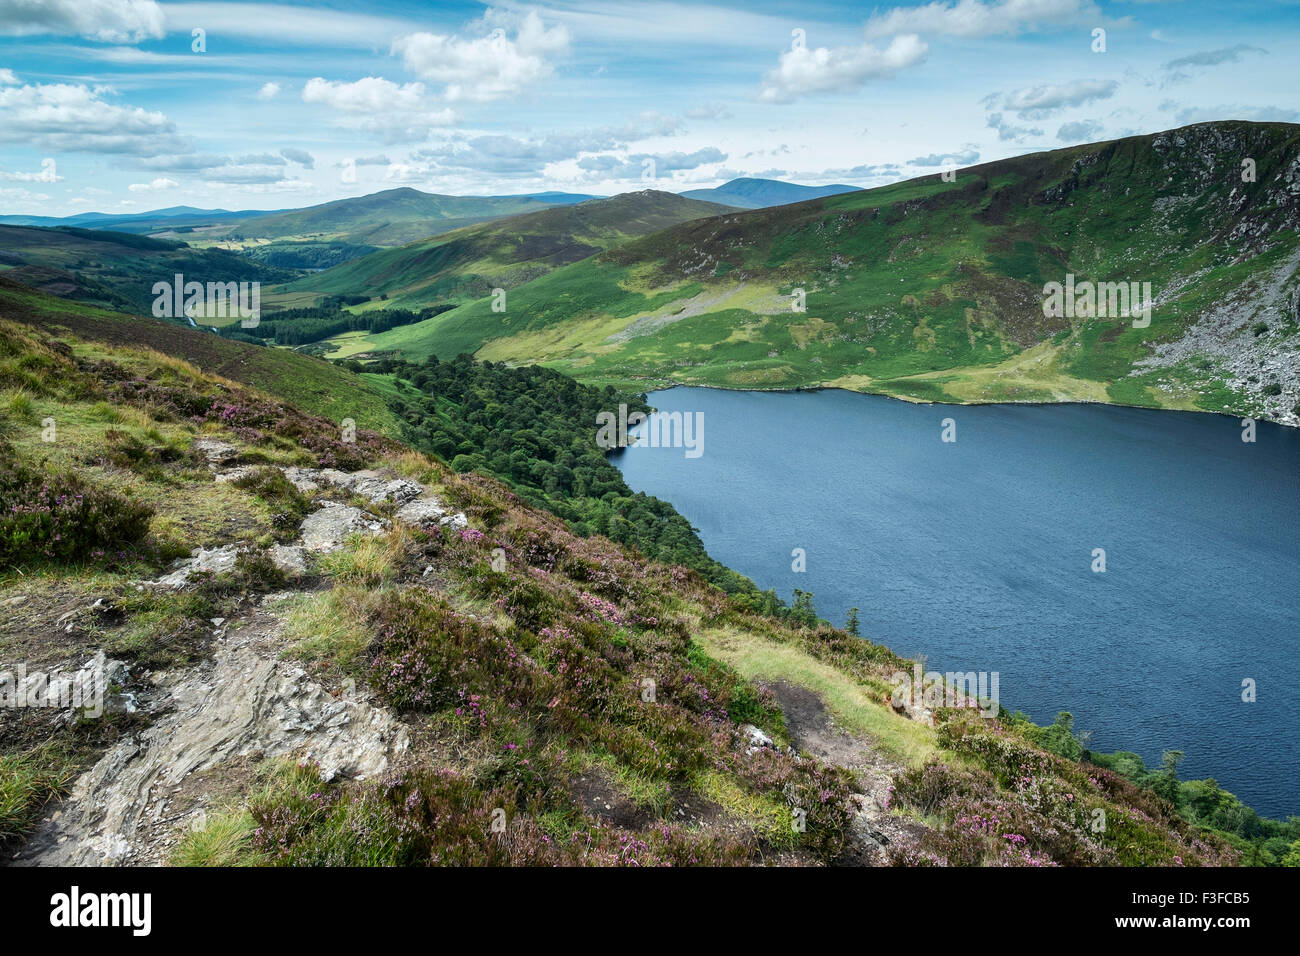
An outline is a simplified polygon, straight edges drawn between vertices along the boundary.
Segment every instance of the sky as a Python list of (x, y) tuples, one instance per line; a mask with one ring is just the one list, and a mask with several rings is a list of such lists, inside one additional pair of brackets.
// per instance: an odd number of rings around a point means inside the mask
[(440, 2), (157, 2), (153, 0), (0, 0), (0, 214), (131, 213), (175, 205), (233, 209), (294, 208), (401, 186), (454, 195), (500, 195), (555, 190), (602, 195), (647, 188), (677, 191), (718, 185), (737, 176), (872, 186), (1008, 156), (1224, 119), (1300, 122), (1300, 0), (1102, 2), (1098, 0), (947, 0), (876, 5), (754, 0), (734, 4), (581, 0), (540, 4)]

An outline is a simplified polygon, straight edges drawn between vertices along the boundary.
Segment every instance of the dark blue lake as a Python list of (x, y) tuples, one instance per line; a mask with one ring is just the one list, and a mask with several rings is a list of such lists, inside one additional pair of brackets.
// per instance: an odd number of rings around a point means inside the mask
[[(698, 530), (711, 555), (789, 601), (794, 588), (813, 592), (819, 615), (842, 625), (847, 607), (859, 606), (862, 633), (907, 657), (925, 654), (930, 670), (999, 672), (1001, 703), (1045, 723), (1069, 709), (1095, 750), (1134, 750), (1153, 766), (1166, 748), (1186, 751), (1182, 777), (1213, 777), (1263, 815), (1300, 815), (1300, 431), (1260, 422), (1255, 443), (1243, 443), (1238, 419), (1097, 405), (928, 407), (841, 391), (772, 393), (676, 388), (648, 396), (661, 411), (703, 412), (703, 454), (688, 458), (682, 448), (631, 448), (614, 459), (631, 487), (670, 501)], [(956, 442), (940, 441), (945, 418), (956, 421)], [(806, 551), (806, 572), (791, 570), (796, 547)], [(1246, 678), (1256, 682), (1257, 701), (1241, 700)], [(1106, 572), (1092, 571), (1096, 548), (1105, 549)]]

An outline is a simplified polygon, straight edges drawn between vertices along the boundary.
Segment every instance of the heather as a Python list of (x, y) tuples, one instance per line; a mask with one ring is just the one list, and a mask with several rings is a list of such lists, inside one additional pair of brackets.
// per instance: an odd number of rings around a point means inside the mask
[(0, 445), (0, 562), (0, 567), (37, 558), (64, 561), (99, 559), (109, 552), (137, 546), (146, 534), (153, 511), (148, 505), (92, 484), (70, 472), (51, 473), (30, 467), (15, 459), (13, 449)]

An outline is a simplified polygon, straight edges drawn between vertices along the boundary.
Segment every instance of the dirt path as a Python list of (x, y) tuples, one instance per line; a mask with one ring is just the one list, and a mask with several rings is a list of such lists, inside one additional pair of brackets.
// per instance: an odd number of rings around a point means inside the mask
[(923, 827), (888, 813), (889, 789), (893, 775), (904, 767), (901, 763), (883, 755), (867, 736), (853, 734), (837, 726), (819, 695), (807, 688), (785, 681), (779, 681), (771, 685), (784, 714), (794, 750), (808, 753), (826, 762), (851, 769), (857, 777), (862, 790), (852, 797), (856, 810), (852, 846), (843, 862), (850, 865), (873, 866), (888, 865), (887, 851), (891, 843), (908, 834), (921, 834)]

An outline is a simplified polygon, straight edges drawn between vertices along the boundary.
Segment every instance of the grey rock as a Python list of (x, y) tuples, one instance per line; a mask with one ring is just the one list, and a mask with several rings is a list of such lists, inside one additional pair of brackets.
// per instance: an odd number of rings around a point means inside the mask
[(306, 553), (303, 547), (299, 545), (277, 545), (272, 546), (269, 553), (274, 564), (280, 571), (290, 578), (303, 576), (307, 573)]
[(240, 550), (234, 545), (226, 545), (213, 549), (197, 549), (191, 558), (181, 561), (171, 573), (153, 582), (153, 585), (179, 590), (189, 583), (191, 576), (198, 572), (210, 572), (214, 574), (228, 572), (234, 569)]
[(204, 456), (210, 466), (215, 467), (226, 463), (237, 457), (241, 453), (237, 447), (227, 442), (218, 439), (206, 437), (199, 437), (194, 442), (194, 449)]
[(351, 534), (379, 534), (385, 530), (386, 522), (357, 508), (326, 501), (321, 509), (307, 516), (302, 523), (300, 531), (303, 549), (317, 553), (328, 553), (342, 548)]
[(327, 779), (343, 776), (365, 778), (382, 773), (410, 747), (408, 733), (392, 713), (345, 688), (337, 698), (311, 679), (301, 667), (269, 655), (281, 623), (271, 614), (262, 613), (218, 642), (211, 665), (176, 673), (167, 680), (168, 706), (150, 727), (111, 746), (91, 769), (79, 777), (60, 813), (43, 823), (16, 861), (20, 865), (84, 865), (158, 862), (184, 822), (169, 821), (160, 792), (173, 792), (187, 776), (219, 767), (228, 760), (244, 757), (304, 756), (316, 762)]

